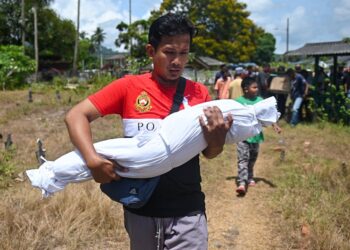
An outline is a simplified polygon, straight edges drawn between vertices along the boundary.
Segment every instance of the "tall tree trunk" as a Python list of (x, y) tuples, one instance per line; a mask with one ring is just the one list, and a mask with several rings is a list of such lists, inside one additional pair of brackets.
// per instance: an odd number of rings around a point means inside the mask
[(77, 28), (76, 32), (75, 47), (74, 52), (73, 69), (73, 75), (76, 76), (77, 74), (77, 62), (78, 58), (79, 40), (79, 36), (80, 18), (80, 0), (78, 0), (77, 13)]
[(21, 33), (22, 37), (22, 41), (23, 51), (25, 51), (25, 0), (21, 0), (21, 29), (22, 35)]
[(35, 5), (32, 9), (33, 10), (34, 18), (34, 37), (35, 55), (36, 66), (35, 73), (35, 82), (39, 81), (38, 80), (38, 77), (39, 61), (38, 42), (38, 37), (37, 20), (37, 9)]
[(102, 49), (101, 45), (99, 45), (100, 57), (100, 69), (102, 69), (103, 65), (103, 60)]

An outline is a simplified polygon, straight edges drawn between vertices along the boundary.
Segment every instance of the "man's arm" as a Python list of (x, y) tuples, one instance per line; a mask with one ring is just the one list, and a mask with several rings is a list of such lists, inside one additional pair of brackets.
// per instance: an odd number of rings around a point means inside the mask
[(207, 148), (203, 150), (203, 154), (206, 158), (210, 159), (215, 157), (221, 153), (223, 149), (225, 143), (226, 135), (233, 123), (233, 119), (231, 115), (228, 116), (226, 122), (223, 118), (222, 112), (218, 107), (214, 106), (215, 107), (209, 107), (204, 109), (204, 113), (207, 118), (208, 123), (206, 125), (202, 117), (199, 118), (199, 120), (203, 130), (204, 136), (208, 144)]
[(110, 161), (107, 160), (98, 155), (93, 146), (92, 135), (91, 130), (90, 123), (96, 119), (101, 116), (101, 115), (94, 105), (87, 99), (86, 99), (74, 106), (67, 114), (65, 118), (65, 122), (68, 129), (69, 135), (71, 140), (74, 145), (79, 151), (86, 162), (87, 165), (90, 170), (92, 175), (96, 182), (102, 183), (106, 183), (114, 180), (118, 180), (120, 177), (115, 173), (114, 169), (116, 165)]

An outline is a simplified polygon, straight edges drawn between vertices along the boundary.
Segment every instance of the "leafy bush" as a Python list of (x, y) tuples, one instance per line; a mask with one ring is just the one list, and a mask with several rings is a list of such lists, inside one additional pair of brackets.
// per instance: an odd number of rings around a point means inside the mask
[(61, 76), (55, 76), (52, 81), (53, 84), (56, 88), (60, 88), (66, 85), (67, 83), (67, 79), (65, 77)]
[(92, 85), (92, 87), (91, 91), (93, 92), (98, 90), (102, 88), (114, 80), (115, 80), (115, 77), (114, 77), (109, 74), (96, 74), (90, 79), (89, 79), (88, 83)]
[(11, 176), (14, 172), (14, 167), (11, 163), (11, 161), (14, 157), (15, 153), (15, 149), (14, 148), (10, 148), (9, 150), (4, 151), (0, 151), (0, 180), (2, 180)]
[(350, 99), (346, 95), (343, 86), (340, 86), (338, 90), (335, 85), (331, 84), (327, 78), (326, 86), (324, 91), (317, 90), (313, 85), (311, 88), (311, 93), (312, 97), (310, 98), (309, 107), (308, 107), (320, 121), (328, 121), (343, 124), (350, 125)]
[(2, 85), (2, 89), (5, 90), (5, 88), (10, 89), (21, 87), (25, 84), (25, 79), (30, 73), (34, 72), (35, 68), (35, 61), (30, 58), (23, 53), (23, 47), (11, 45), (5, 46), (0, 46), (0, 81)]

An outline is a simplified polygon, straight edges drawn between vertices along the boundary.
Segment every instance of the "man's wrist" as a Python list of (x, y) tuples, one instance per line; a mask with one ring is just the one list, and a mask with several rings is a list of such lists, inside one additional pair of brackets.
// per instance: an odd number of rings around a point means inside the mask
[(95, 154), (97, 155), (92, 155), (86, 158), (86, 164), (89, 169), (93, 169), (98, 167), (99, 166), (101, 161), (99, 155)]
[(202, 151), (204, 152), (202, 152), (205, 157), (209, 159), (213, 158), (220, 154), (223, 150), (224, 146), (223, 145), (221, 146), (209, 146), (205, 149)]

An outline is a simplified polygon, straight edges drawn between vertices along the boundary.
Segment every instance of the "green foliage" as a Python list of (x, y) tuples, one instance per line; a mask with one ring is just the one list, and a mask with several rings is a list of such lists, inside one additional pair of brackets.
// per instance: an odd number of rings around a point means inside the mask
[(73, 21), (61, 19), (54, 11), (47, 6), (53, 1), (51, 0), (25, 0), (25, 23), (22, 25), (21, 18), (21, 0), (0, 0), (0, 44), (5, 45), (21, 45), (21, 38), (22, 32), (25, 32), (26, 42), (26, 52), (34, 58), (34, 21), (32, 7), (37, 6), (38, 24), (38, 30), (39, 56), (40, 60), (46, 59), (63, 60), (70, 61), (73, 57), (73, 53), (75, 33), (75, 27)]
[(253, 59), (257, 47), (258, 39), (263, 32), (262, 28), (258, 28), (248, 17), (249, 13), (246, 9), (246, 4), (233, 0), (225, 0), (221, 1), (211, 0), (185, 1), (187, 0), (164, 0), (161, 5), (159, 11), (152, 12), (151, 20), (156, 18), (168, 12), (182, 12), (186, 13), (198, 28), (198, 33), (193, 42), (193, 51), (198, 55), (204, 55), (211, 56), (220, 60), (230, 62), (236, 62), (249, 61)]
[(84, 38), (79, 40), (79, 59), (80, 63), (79, 68), (83, 69), (89, 69), (96, 68), (96, 57), (92, 54), (95, 52), (95, 48), (93, 42), (90, 40), (92, 39)]
[(311, 96), (309, 106), (308, 108), (312, 111), (318, 120), (324, 121), (328, 121), (342, 124), (346, 125), (350, 125), (350, 99), (346, 95), (343, 86), (341, 86), (337, 90), (336, 86), (330, 83), (329, 79), (326, 79), (325, 84), (325, 90), (321, 91), (314, 86), (310, 87)]
[(3, 91), (5, 88), (12, 89), (17, 87), (21, 87), (25, 85), (25, 77), (29, 74), (35, 70), (35, 61), (31, 59), (23, 54), (23, 47), (14, 45), (2, 46), (0, 44), (0, 81), (2, 85)]
[(350, 37), (346, 37), (341, 40), (346, 43), (350, 43)]
[(102, 88), (114, 80), (115, 80), (115, 78), (109, 74), (96, 74), (90, 79), (89, 79), (88, 83), (92, 85), (92, 88), (88, 91), (90, 92), (94, 92)]
[[(38, 29), (39, 57), (40, 61), (51, 60), (72, 61), (75, 41), (75, 28), (74, 23), (70, 20), (65, 19), (61, 19), (55, 11), (46, 7), (45, 9), (38, 9)], [(29, 20), (27, 26), (30, 31), (34, 30), (34, 26), (33, 22)], [(27, 48), (28, 53), (33, 56), (34, 54), (34, 50), (33, 46)], [(34, 36), (30, 35), (27, 40), (32, 45), (34, 44)]]
[(12, 163), (12, 159), (14, 158), (16, 151), (14, 147), (10, 147), (10, 150), (0, 151), (0, 180), (4, 180), (6, 178), (10, 177), (14, 172), (14, 166)]
[[(118, 47), (124, 45), (124, 49), (131, 50), (131, 56), (135, 58), (140, 59), (140, 61), (144, 61), (148, 58), (145, 51), (145, 47), (148, 41), (148, 32), (150, 24), (149, 20), (138, 20), (133, 22), (130, 26), (123, 22), (122, 22), (115, 27), (119, 30), (119, 35), (114, 44)], [(132, 46), (129, 45), (132, 38)]]
[(168, 12), (181, 12), (187, 14), (197, 27), (198, 32), (193, 41), (193, 52), (198, 56), (210, 56), (223, 61), (230, 62), (239, 62), (255, 60), (262, 62), (270, 62), (273, 57), (273, 52), (275, 49), (275, 40), (271, 34), (265, 32), (254, 24), (248, 17), (249, 13), (246, 9), (246, 4), (233, 0), (222, 0), (224, 1), (208, 0), (189, 1), (187, 0), (164, 0), (161, 5), (159, 10), (155, 10), (151, 12), (151, 17), (147, 20), (139, 20), (129, 25), (123, 22), (119, 23), (116, 28), (119, 30), (119, 36), (115, 43), (117, 47), (124, 46), (124, 49), (130, 49), (130, 42), (132, 39), (131, 56), (137, 58), (141, 58), (141, 61), (147, 58), (144, 48), (148, 40), (148, 30), (150, 25), (155, 19)]
[(97, 48), (99, 48), (104, 40), (106, 35), (102, 28), (98, 27), (97, 27), (94, 33), (91, 38), (92, 42), (95, 44)]
[(128, 71), (132, 74), (137, 74), (144, 68), (150, 64), (151, 64), (151, 60), (148, 58), (140, 58), (128, 57), (127, 59)]
[(276, 41), (272, 34), (268, 33), (264, 33), (258, 38), (257, 43), (257, 48), (255, 54), (253, 58), (253, 61), (260, 65), (264, 63), (268, 63), (272, 61), (273, 61)]
[(67, 84), (67, 79), (65, 77), (61, 76), (55, 76), (52, 81), (53, 85), (57, 87), (57, 88), (61, 88)]

